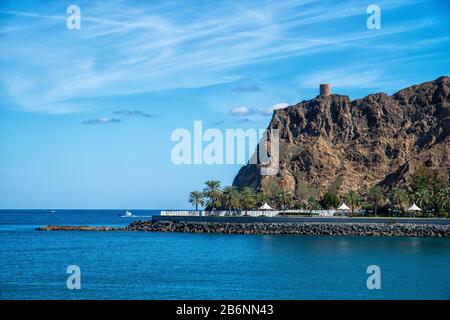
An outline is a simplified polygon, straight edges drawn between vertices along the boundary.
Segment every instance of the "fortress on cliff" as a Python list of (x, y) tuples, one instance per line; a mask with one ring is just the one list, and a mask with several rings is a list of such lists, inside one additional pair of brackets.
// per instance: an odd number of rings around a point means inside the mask
[(331, 85), (329, 84), (320, 84), (320, 96), (327, 96), (331, 95)]

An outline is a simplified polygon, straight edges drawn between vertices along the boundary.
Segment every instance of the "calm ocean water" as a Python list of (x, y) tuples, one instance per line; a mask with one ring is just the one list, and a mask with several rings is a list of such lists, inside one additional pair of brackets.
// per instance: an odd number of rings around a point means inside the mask
[[(125, 225), (136, 218), (120, 218), (118, 210), (72, 211), (59, 211), (55, 214), (34, 210), (16, 211), (0, 210), (0, 299), (374, 299), (450, 299), (450, 239), (278, 236), (121, 232), (38, 232), (33, 228), (50, 224), (79, 225)], [(366, 267), (373, 264), (381, 266), (381, 290), (368, 290), (366, 286)], [(68, 290), (66, 286), (66, 268), (70, 265), (78, 265), (81, 269), (81, 290)], [(156, 212), (132, 210), (134, 214), (146, 216)]]

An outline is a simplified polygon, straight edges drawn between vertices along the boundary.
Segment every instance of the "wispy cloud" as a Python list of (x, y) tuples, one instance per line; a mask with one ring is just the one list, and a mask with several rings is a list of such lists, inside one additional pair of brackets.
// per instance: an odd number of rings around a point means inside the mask
[(156, 115), (146, 113), (140, 110), (129, 110), (123, 109), (125, 110), (119, 110), (112, 112), (115, 114), (128, 117), (147, 117), (149, 118), (156, 117)]
[[(65, 25), (66, 12), (61, 12), (61, 6), (56, 6), (40, 4), (39, 10), (20, 11), (14, 10), (0, 12), (1, 16), (6, 18), (1, 30), (0, 67), (5, 75), (1, 77), (0, 94), (5, 95), (26, 110), (57, 113), (78, 111), (83, 107), (74, 100), (95, 97), (130, 94), (181, 88), (194, 88), (235, 81), (242, 78), (240, 68), (294, 56), (309, 56), (358, 44), (369, 47), (377, 43), (379, 38), (403, 33), (429, 26), (433, 22), (427, 20), (395, 25), (379, 32), (367, 32), (363, 23), (358, 30), (343, 30), (338, 34), (325, 32), (337, 27), (336, 21), (365, 15), (365, 4), (346, 1), (333, 5), (327, 5), (315, 0), (289, 1), (238, 2), (221, 1), (209, 2), (192, 2), (187, 6), (176, 2), (165, 2), (161, 4), (144, 4), (140, 2), (130, 6), (120, 0), (105, 5), (91, 1), (79, 1), (82, 15), (81, 30), (68, 30)], [(416, 2), (412, 0), (400, 0), (392, 4), (388, 1), (381, 1), (379, 5), (385, 10)], [(235, 88), (239, 92), (256, 92), (260, 88), (254, 84)], [(34, 28), (20, 28), (31, 23)]]
[(256, 112), (256, 110), (247, 106), (237, 106), (239, 107), (235, 107), (231, 108), (230, 112), (232, 115), (239, 116), (246, 116), (252, 114)]
[(98, 125), (103, 124), (118, 123), (122, 121), (119, 119), (109, 118), (103, 117), (101, 118), (91, 119), (83, 121), (82, 124), (91, 125)]

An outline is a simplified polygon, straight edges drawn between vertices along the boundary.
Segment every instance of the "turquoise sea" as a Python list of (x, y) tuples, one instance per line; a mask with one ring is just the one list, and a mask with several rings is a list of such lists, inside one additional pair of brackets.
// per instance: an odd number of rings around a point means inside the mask
[[(329, 237), (156, 233), (130, 232), (35, 232), (36, 227), (50, 224), (71, 225), (125, 225), (137, 218), (121, 218), (117, 215), (124, 210), (59, 210), (54, 214), (39, 210), (0, 210), (0, 299), (450, 299), (450, 239), (426, 238), (399, 238)], [(381, 269), (381, 290), (369, 290), (366, 285), (367, 275), (366, 268), (370, 265), (378, 265)], [(67, 275), (66, 270), (69, 265), (78, 265), (81, 271), (81, 290), (69, 290), (66, 285)], [(148, 216), (158, 212), (132, 210), (134, 214)]]

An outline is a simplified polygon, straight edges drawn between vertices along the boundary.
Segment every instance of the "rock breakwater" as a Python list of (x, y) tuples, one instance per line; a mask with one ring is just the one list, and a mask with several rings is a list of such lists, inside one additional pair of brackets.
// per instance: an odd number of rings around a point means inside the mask
[(124, 228), (118, 227), (98, 226), (68, 226), (48, 225), (50, 226), (40, 227), (35, 230), (42, 231), (122, 231), (126, 229)]
[(147, 220), (133, 222), (129, 226), (121, 228), (113, 227), (62, 226), (50, 226), (38, 228), (38, 230), (47, 231), (132, 231), (155, 232), (174, 232), (197, 233), (247, 234), (270, 234), (279, 235), (283, 234), (304, 235), (355, 236), (394, 236), (417, 237), (450, 237), (450, 225), (428, 224), (407, 224), (399, 223), (393, 224), (371, 223), (259, 223), (232, 223), (210, 222), (187, 222), (155, 221)]

